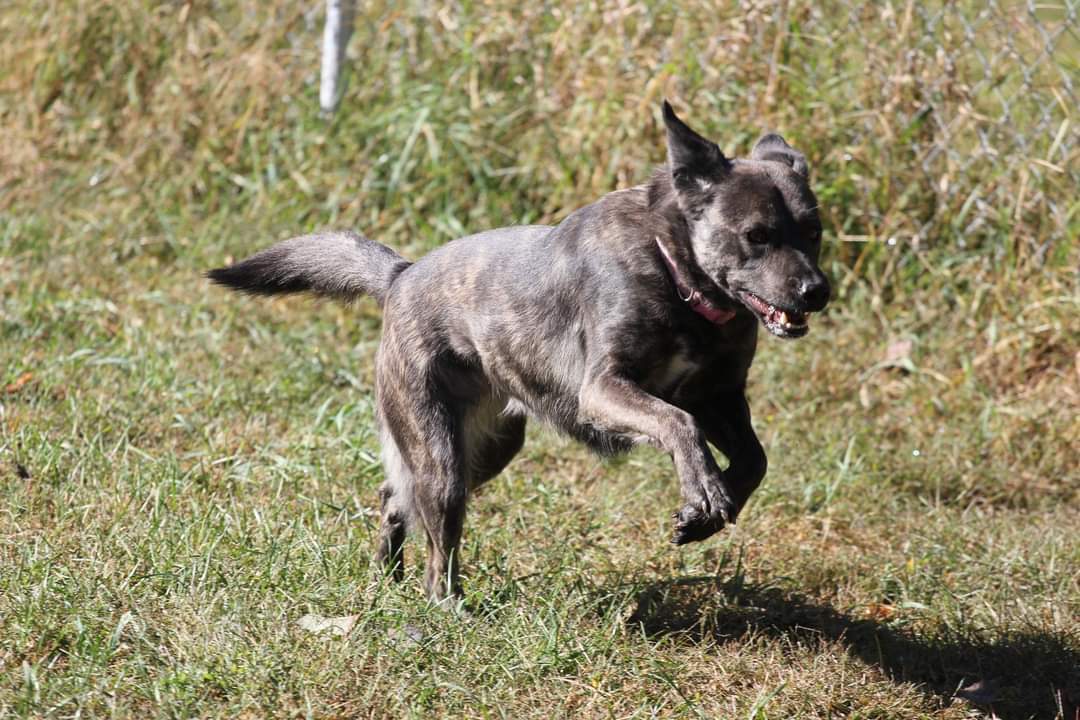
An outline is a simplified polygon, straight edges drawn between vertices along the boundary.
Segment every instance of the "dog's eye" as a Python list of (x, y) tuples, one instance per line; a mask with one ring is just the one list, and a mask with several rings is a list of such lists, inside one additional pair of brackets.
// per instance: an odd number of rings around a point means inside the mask
[(764, 244), (768, 242), (768, 233), (764, 228), (758, 227), (759, 228), (754, 228), (747, 232), (746, 236), (748, 241), (755, 244)]

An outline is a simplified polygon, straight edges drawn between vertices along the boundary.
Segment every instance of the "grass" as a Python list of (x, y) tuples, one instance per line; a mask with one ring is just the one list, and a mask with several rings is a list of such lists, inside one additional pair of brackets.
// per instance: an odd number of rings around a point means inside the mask
[[(910, 6), (809, 5), (536, 7), (480, 2), (444, 10), (365, 2), (352, 44), (354, 71), (340, 113), (330, 121), (316, 115), (318, 12), (288, 2), (155, 4), (21, 1), (0, 8), (0, 249), (0, 716), (236, 717), (293, 716), (1044, 718), (1075, 719), (1080, 699), (1080, 455), (1076, 115), (1064, 80), (1077, 78), (1075, 13), (1044, 8), (1043, 29), (1061, 33), (1059, 50), (1041, 57), (1037, 25), (956, 2), (942, 16)], [(736, 529), (701, 545), (675, 550), (666, 541), (678, 494), (668, 459), (644, 449), (609, 463), (537, 427), (520, 458), (471, 504), (465, 545), (466, 591), (480, 613), (462, 621), (427, 608), (412, 563), (404, 585), (389, 588), (370, 563), (380, 469), (372, 423), (371, 366), (380, 320), (371, 302), (347, 308), (299, 299), (253, 302), (207, 287), (199, 272), (286, 236), (325, 226), (356, 227), (414, 257), (464, 232), (517, 222), (554, 221), (601, 193), (641, 181), (663, 156), (655, 109), (664, 95), (737, 154), (765, 127), (778, 128), (809, 156), (827, 225), (827, 262), (838, 296), (802, 342), (763, 341), (751, 380), (751, 406), (771, 459), (769, 476)], [(310, 634), (295, 625), (302, 615), (358, 616), (347, 637)], [(991, 68), (964, 42), (966, 22)]]

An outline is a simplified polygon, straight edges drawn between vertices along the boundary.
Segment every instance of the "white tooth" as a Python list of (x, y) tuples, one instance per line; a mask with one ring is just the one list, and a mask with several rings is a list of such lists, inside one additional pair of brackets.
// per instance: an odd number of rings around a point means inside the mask
[(782, 324), (787, 325), (789, 324), (789, 320), (787, 315), (786, 312), (782, 311), (780, 313), (780, 320)]

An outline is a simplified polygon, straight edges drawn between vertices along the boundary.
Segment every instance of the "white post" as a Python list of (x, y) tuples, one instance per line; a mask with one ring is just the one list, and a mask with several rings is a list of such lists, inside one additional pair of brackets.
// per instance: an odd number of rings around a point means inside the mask
[(355, 14), (355, 0), (327, 0), (327, 13), (322, 46), (320, 97), (320, 107), (324, 113), (333, 113), (336, 109), (343, 91), (342, 83), (342, 66), (345, 58), (346, 48), (353, 29)]

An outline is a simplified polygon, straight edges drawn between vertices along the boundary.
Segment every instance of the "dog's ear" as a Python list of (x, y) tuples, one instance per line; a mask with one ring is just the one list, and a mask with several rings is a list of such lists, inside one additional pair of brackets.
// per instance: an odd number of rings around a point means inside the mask
[(719, 180), (728, 170), (729, 162), (716, 144), (702, 137), (683, 122), (674, 112), (670, 104), (665, 100), (662, 107), (662, 112), (666, 130), (669, 163), (673, 179), (677, 188), (685, 190), (693, 186), (700, 187), (700, 183)]
[(809, 169), (805, 156), (790, 146), (780, 134), (770, 133), (761, 137), (755, 145), (751, 153), (751, 159), (756, 160), (781, 162), (791, 167), (798, 175), (808, 179), (809, 175)]

